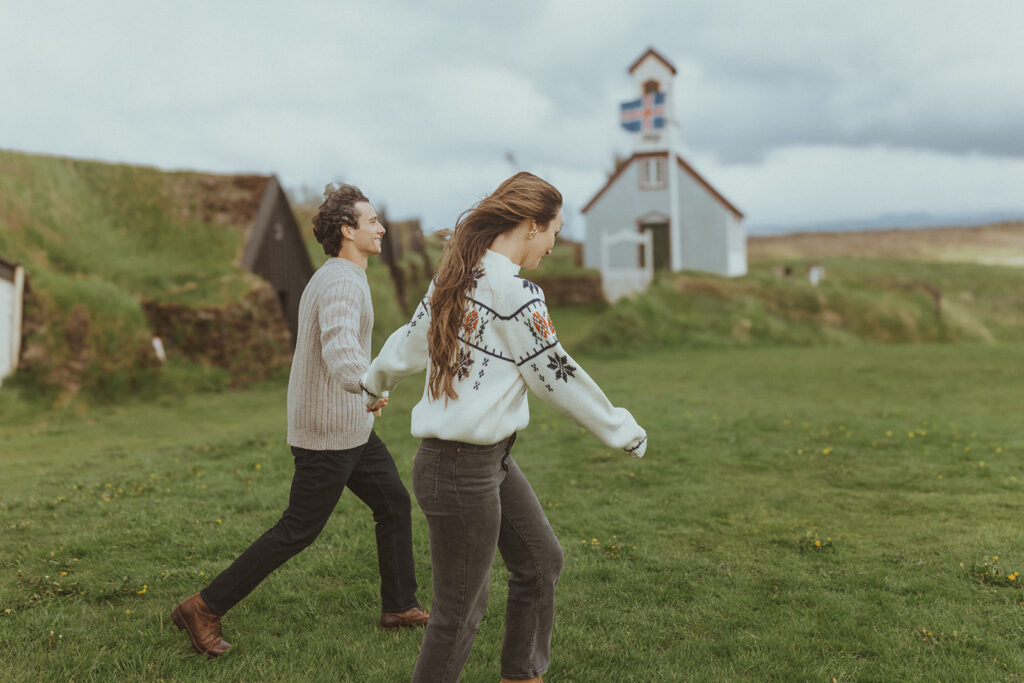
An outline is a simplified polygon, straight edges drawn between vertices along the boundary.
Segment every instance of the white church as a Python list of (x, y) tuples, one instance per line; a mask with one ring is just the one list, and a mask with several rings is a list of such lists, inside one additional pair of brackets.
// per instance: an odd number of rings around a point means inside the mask
[(633, 133), (633, 154), (617, 168), (605, 184), (582, 209), (586, 222), (584, 265), (602, 269), (603, 281), (618, 280), (605, 286), (607, 298), (614, 300), (623, 294), (645, 287), (656, 269), (679, 270), (690, 269), (737, 277), (747, 272), (746, 235), (742, 223), (743, 213), (694, 169), (677, 150), (678, 125), (673, 114), (673, 80), (677, 69), (663, 56), (653, 49), (648, 49), (628, 70), (637, 88), (637, 100), (622, 104), (622, 126)]

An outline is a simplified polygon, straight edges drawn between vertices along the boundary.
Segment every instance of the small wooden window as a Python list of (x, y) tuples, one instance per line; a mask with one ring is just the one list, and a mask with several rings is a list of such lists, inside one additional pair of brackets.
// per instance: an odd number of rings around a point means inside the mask
[(664, 189), (667, 185), (667, 174), (666, 159), (663, 157), (646, 157), (639, 160), (639, 187), (643, 190), (651, 190)]

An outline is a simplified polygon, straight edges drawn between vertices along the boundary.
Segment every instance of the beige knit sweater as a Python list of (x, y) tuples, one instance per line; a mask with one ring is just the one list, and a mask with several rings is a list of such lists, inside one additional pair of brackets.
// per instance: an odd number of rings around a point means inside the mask
[(373, 415), (366, 412), (361, 396), (360, 379), (369, 367), (373, 313), (369, 287), (364, 269), (343, 258), (329, 258), (313, 275), (301, 296), (296, 344), (288, 385), (288, 444), (311, 450), (342, 450), (360, 446), (367, 442), (373, 425)]

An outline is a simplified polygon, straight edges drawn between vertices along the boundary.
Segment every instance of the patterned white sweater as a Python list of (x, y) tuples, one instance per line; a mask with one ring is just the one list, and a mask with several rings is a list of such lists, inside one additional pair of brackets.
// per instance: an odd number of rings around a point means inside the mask
[[(467, 298), (465, 319), (456, 366), (455, 389), (459, 396), (458, 400), (430, 400), (425, 384), (422, 398), (412, 411), (411, 433), (418, 438), (434, 438), (478, 444), (493, 444), (528, 426), (529, 420), (527, 388), (598, 437), (607, 446), (623, 449), (638, 458), (646, 451), (646, 434), (627, 410), (613, 406), (596, 383), (562, 348), (548, 313), (543, 292), (537, 285), (518, 276), (519, 267), (501, 254), (487, 250), (476, 273), (476, 285)], [(371, 406), (379, 396), (385, 396), (403, 377), (429, 368), (427, 336), (433, 283), (409, 323), (392, 334), (362, 379), (366, 404)]]

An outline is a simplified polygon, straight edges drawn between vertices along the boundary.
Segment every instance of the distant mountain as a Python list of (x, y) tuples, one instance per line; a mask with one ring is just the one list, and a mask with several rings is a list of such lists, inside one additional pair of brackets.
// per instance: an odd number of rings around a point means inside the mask
[(754, 224), (746, 226), (748, 235), (757, 236), (817, 232), (849, 232), (897, 229), (912, 229), (934, 227), (970, 227), (1010, 221), (1024, 221), (1024, 210), (1007, 210), (964, 214), (945, 214), (939, 215), (922, 212), (894, 214), (883, 214), (873, 218), (786, 224)]

